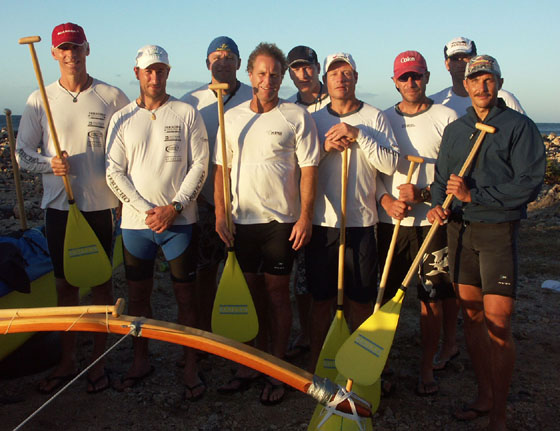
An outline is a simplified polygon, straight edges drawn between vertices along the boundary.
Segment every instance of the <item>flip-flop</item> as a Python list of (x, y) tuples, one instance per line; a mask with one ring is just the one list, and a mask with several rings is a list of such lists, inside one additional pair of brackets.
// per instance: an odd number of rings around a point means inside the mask
[[(283, 382), (277, 383), (272, 382), (269, 378), (267, 378), (264, 386), (261, 392), (259, 399), (261, 403), (266, 406), (273, 406), (278, 404), (282, 402), (285, 396), (286, 392), (286, 388)], [(282, 394), (279, 398), (272, 400), (270, 399), (273, 392), (280, 389), (284, 390)], [(268, 397), (264, 399), (264, 392), (268, 387)]]
[[(88, 374), (87, 379), (87, 383), (94, 389), (90, 390), (88, 386), (86, 392), (89, 394), (93, 394), (98, 393), (110, 388), (111, 384), (109, 374), (109, 372), (105, 369), (102, 375), (95, 379), (91, 379), (91, 378)], [(106, 384), (99, 387), (97, 385), (104, 379), (106, 379)]]
[(483, 410), (467, 405), (463, 405), (461, 409), (453, 413), (453, 417), (458, 421), (466, 422), (467, 421), (471, 421), (489, 414), (490, 410)]
[[(249, 389), (255, 380), (259, 378), (258, 373), (257, 375), (245, 377), (235, 376), (230, 379), (224, 386), (218, 388), (217, 391), (222, 394), (232, 394), (245, 391)], [(232, 385), (232, 383), (239, 383), (234, 387), (226, 387)]]
[[(41, 381), (37, 387), (38, 392), (45, 394), (50, 394), (56, 391), (65, 385), (75, 377), (76, 373), (67, 375), (59, 376), (52, 375)], [(42, 386), (45, 381), (47, 386), (50, 386), (48, 389), (44, 389)], [(49, 385), (53, 382), (56, 383), (52, 386)]]
[[(199, 400), (205, 395), (207, 388), (207, 387), (204, 376), (201, 372), (198, 372), (198, 377), (200, 381), (196, 384), (192, 386), (190, 386), (184, 383), (185, 389), (184, 397), (186, 401), (195, 402)], [(199, 395), (193, 396), (195, 390), (200, 387), (202, 387), (205, 389), (198, 394)], [(187, 390), (190, 391), (191, 396), (189, 398), (187, 395)]]
[(439, 391), (439, 386), (437, 382), (436, 381), (425, 383), (420, 379), (419, 379), (418, 383), (415, 389), (415, 394), (419, 396), (425, 397), (428, 396), (432, 396), (438, 393)]
[(433, 363), (433, 371), (441, 371), (445, 370), (449, 363), (460, 355), (460, 351), (458, 350), (457, 352), (445, 360), (441, 361), (439, 360)]
[[(148, 371), (143, 374), (139, 376), (130, 376), (123, 378), (125, 379), (120, 380), (113, 385), (114, 389), (120, 392), (124, 391), (126, 389), (132, 388), (144, 379), (150, 376), (154, 372), (155, 368), (152, 364)], [(128, 384), (125, 382), (131, 382)]]

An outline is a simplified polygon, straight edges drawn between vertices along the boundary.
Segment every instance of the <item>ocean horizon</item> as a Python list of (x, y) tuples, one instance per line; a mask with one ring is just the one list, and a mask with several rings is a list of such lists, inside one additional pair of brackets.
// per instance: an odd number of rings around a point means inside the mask
[[(552, 134), (560, 135), (560, 123), (535, 123), (537, 126), (541, 134), (546, 135)], [(17, 131), (21, 117), (21, 115), (12, 115), (12, 120), (13, 126), (15, 131)], [(0, 129), (4, 129), (6, 126), (6, 115), (0, 115)]]

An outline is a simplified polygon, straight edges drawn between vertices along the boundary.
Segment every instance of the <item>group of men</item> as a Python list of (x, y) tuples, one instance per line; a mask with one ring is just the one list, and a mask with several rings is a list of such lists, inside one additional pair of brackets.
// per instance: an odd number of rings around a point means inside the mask
[[(18, 130), (18, 156), (23, 168), (43, 174), (47, 238), (53, 262), (60, 305), (78, 304), (78, 289), (66, 283), (62, 266), (62, 245), (68, 207), (59, 175), (69, 175), (79, 207), (110, 255), (112, 225), (110, 209), (121, 201), (125, 272), (129, 288), (129, 314), (150, 317), (154, 260), (160, 247), (168, 261), (178, 308), (178, 323), (208, 329), (219, 263), (224, 259), (224, 245), (233, 246), (257, 307), (258, 318), (267, 333), (262, 346), (281, 359), (287, 355), (292, 319), (289, 288), (293, 262), (297, 259), (299, 285), (295, 295), (313, 299), (301, 301), (302, 340), (309, 336), (311, 350), (310, 369), (314, 369), (335, 308), (338, 248), (340, 234), (342, 151), (348, 151), (346, 216), (345, 311), (352, 331), (372, 313), (377, 291), (378, 262), (384, 262), (395, 222), (402, 221), (384, 301), (393, 296), (433, 221), (449, 227), (439, 229), (418, 271), (418, 295), (421, 305), (422, 356), (416, 393), (431, 396), (439, 390), (433, 372), (443, 368), (458, 354), (455, 332), (459, 301), (463, 308), (467, 345), (480, 388), (475, 401), (454, 414), (458, 420), (470, 420), (489, 412), (491, 429), (505, 429), (505, 404), (513, 367), (511, 320), (516, 287), (516, 243), (519, 220), (525, 216), (525, 205), (535, 197), (544, 176), (544, 146), (533, 121), (505, 106), (523, 111), (514, 96), (502, 90), (501, 72), (495, 58), (477, 55), (475, 43), (465, 38), (454, 39), (444, 46), (445, 63), (454, 85), (430, 97), (425, 96), (430, 74), (425, 60), (417, 51), (402, 52), (395, 58), (392, 79), (402, 100), (383, 112), (357, 99), (358, 66), (348, 52), (327, 55), (322, 71), (315, 50), (305, 46), (294, 47), (287, 56), (274, 44), (260, 43), (246, 61), (250, 87), (236, 78), (241, 62), (238, 47), (230, 37), (220, 36), (209, 44), (206, 61), (213, 83), (228, 83), (224, 98), (227, 161), (221, 157), (216, 93), (206, 85), (177, 100), (165, 91), (171, 67), (166, 50), (152, 44), (138, 50), (134, 72), (140, 86), (140, 96), (130, 103), (121, 91), (88, 76), (85, 63), (90, 50), (82, 27), (68, 22), (55, 27), (52, 36), (52, 56), (60, 64), (61, 78), (46, 88), (64, 154), (57, 158), (37, 92), (30, 96)], [(75, 375), (73, 336), (64, 335), (62, 362), (38, 387), (49, 394)], [(123, 391), (152, 373), (146, 340), (135, 340), (133, 362), (128, 372), (113, 386)], [(183, 380), (186, 400), (196, 401), (207, 389), (194, 351), (185, 348)], [(487, 136), (473, 168), (463, 178), (456, 176), (473, 142), (476, 121), (496, 126), (496, 133)], [(253, 370), (240, 366), (234, 377), (218, 390), (227, 394), (247, 389), (258, 376)], [(283, 383), (267, 377), (259, 399), (266, 405), (278, 404), (285, 396)], [(89, 371), (87, 392), (98, 392), (111, 386), (102, 361)], [(227, 229), (222, 175), (231, 176), (233, 231)], [(278, 95), (286, 69), (299, 91), (287, 102)], [(93, 288), (94, 303), (111, 303), (111, 282)], [(424, 158), (407, 185), (408, 154)], [(102, 353), (106, 337), (96, 336), (93, 358)], [(448, 192), (455, 196), (451, 211), (440, 208)], [(445, 341), (436, 357), (442, 325)]]

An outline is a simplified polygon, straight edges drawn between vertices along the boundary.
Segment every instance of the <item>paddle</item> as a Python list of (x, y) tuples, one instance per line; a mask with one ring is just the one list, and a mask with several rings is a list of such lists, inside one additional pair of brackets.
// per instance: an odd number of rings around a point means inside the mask
[[(228, 247), (226, 261), (217, 290), (212, 313), (211, 326), (214, 333), (242, 342), (247, 342), (256, 337), (259, 327), (257, 313), (246, 281), (242, 271), (237, 261), (233, 247)], [(228, 83), (212, 84), (208, 88), (217, 92), (219, 121), (221, 136), (223, 191), (224, 197), (227, 228), (231, 233), (233, 229), (230, 194), (230, 180), (228, 172), (225, 136), (223, 90), (228, 90)]]
[[(63, 258), (65, 279), (72, 285), (82, 288), (87, 288), (97, 286), (106, 282), (111, 278), (112, 270), (111, 264), (95, 233), (91, 228), (77, 207), (74, 198), (68, 177), (66, 175), (62, 177), (68, 198), (69, 209), (64, 242), (64, 253)], [(50, 108), (38, 60), (33, 44), (41, 40), (40, 36), (31, 36), (19, 39), (19, 44), (25, 44), (29, 45), (31, 56), (49, 126), (50, 134), (58, 157), (62, 159), (62, 154)]]
[(341, 155), (341, 204), (338, 267), (337, 296), (337, 302), (336, 313), (327, 334), (317, 361), (315, 372), (316, 375), (334, 380), (338, 374), (335, 364), (335, 356), (339, 349), (346, 339), (351, 335), (346, 321), (344, 315), (343, 300), (344, 302), (344, 263), (346, 239), (346, 211), (347, 191), (348, 169), (348, 149), (344, 149)]
[(27, 230), (27, 224), (22, 191), (20, 177), (19, 167), (16, 159), (15, 152), (16, 151), (14, 134), (11, 115), (11, 110), (5, 109), (6, 120), (7, 126), (11, 160), (13, 169), (13, 173), (16, 190), (16, 194), (17, 198), (19, 215), (21, 230), (23, 231)]
[[(348, 338), (339, 351), (336, 357), (336, 366), (340, 373), (353, 380), (363, 385), (373, 384), (380, 376), (386, 362), (394, 337), (400, 314), (402, 303), (406, 289), (415, 275), (420, 261), (430, 243), (432, 238), (439, 226), (437, 219), (432, 225), (415, 258), (400, 288), (392, 299), (371, 316)], [(470, 166), (486, 134), (496, 132), (494, 127), (480, 123), (476, 123), (475, 127), (481, 131), (461, 169), (457, 176), (463, 177)], [(454, 196), (449, 194), (441, 207), (445, 210), (449, 207)]]
[[(391, 240), (387, 254), (376, 301), (374, 308), (374, 313), (380, 309), (386, 287), (388, 277), (392, 259), (394, 252), (399, 230), (400, 228), (401, 220), (397, 220), (395, 224)], [(406, 184), (410, 184), (411, 180), (416, 164), (420, 164), (424, 162), (423, 158), (417, 156), (407, 155), (406, 158), (410, 163), (408, 173), (407, 172)]]

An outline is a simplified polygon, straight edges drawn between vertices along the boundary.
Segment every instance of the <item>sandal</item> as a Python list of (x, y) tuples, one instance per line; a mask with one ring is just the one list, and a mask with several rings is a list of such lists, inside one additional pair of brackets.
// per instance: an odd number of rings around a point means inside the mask
[(154, 372), (155, 368), (152, 364), (147, 372), (141, 375), (137, 376), (132, 376), (124, 377), (124, 379), (120, 380), (113, 385), (115, 390), (121, 392), (127, 389), (132, 388), (143, 380), (151, 375)]
[[(283, 382), (275, 383), (269, 376), (266, 380), (265, 385), (262, 390), (259, 399), (261, 403), (266, 406), (273, 406), (278, 404), (282, 402), (285, 396), (286, 390), (285, 386)], [(271, 399), (271, 397), (274, 392), (282, 389), (282, 393), (280, 397), (275, 399)], [(264, 396), (266, 390), (267, 392), (267, 397)]]
[[(202, 373), (198, 371), (198, 377), (200, 381), (196, 385), (190, 386), (184, 383), (185, 389), (184, 397), (186, 401), (195, 402), (201, 399), (205, 394), (207, 389), (206, 380)], [(193, 395), (195, 390), (200, 387), (204, 388), (197, 396)], [(191, 396), (187, 396), (187, 391), (189, 391)]]
[(62, 376), (58, 376), (52, 375), (41, 381), (37, 387), (38, 392), (45, 394), (50, 394), (56, 391), (65, 385), (75, 377), (76, 373), (70, 374)]

